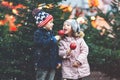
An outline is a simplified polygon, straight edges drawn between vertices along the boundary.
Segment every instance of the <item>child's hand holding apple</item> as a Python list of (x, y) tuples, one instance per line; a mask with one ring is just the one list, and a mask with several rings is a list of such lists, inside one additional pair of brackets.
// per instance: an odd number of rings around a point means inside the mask
[(54, 37), (59, 41), (61, 38), (62, 37), (64, 36), (64, 30), (59, 30), (58, 33), (59, 34)]
[(75, 47), (77, 47), (75, 42), (72, 42), (70, 45), (70, 49), (73, 50), (77, 48)]

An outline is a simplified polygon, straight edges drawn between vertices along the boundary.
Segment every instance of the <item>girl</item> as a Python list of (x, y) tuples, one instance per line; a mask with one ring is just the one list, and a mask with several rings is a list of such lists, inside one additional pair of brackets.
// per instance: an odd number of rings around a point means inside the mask
[[(80, 27), (76, 20), (74, 19), (69, 19), (65, 21), (63, 27), (64, 33), (65, 31), (65, 36), (60, 40), (59, 45), (60, 43), (59, 48), (59, 55), (62, 59), (62, 76), (63, 80), (82, 80), (83, 77), (90, 75), (90, 70), (87, 58), (88, 54), (88, 47), (86, 43), (83, 38), (84, 35), (83, 32), (80, 31)], [(74, 50), (70, 48), (70, 44), (73, 43), (74, 43), (75, 46), (76, 44), (76, 48)]]

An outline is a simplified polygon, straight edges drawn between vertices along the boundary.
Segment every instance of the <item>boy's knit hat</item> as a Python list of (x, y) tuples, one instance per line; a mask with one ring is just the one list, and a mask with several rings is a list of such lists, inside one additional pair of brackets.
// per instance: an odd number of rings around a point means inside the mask
[(53, 19), (53, 16), (48, 13), (45, 12), (39, 9), (35, 8), (32, 12), (32, 14), (36, 21), (36, 23), (38, 27), (42, 27), (46, 24), (52, 19)]
[(66, 22), (71, 25), (72, 28), (75, 33), (79, 33), (80, 31), (80, 26), (78, 22), (74, 19), (69, 19), (64, 22)]

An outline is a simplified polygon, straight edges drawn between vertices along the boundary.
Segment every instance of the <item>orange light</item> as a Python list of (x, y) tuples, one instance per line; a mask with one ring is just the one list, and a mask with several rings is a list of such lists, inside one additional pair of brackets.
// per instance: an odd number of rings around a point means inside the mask
[(15, 26), (11, 26), (9, 30), (12, 31), (17, 31), (17, 28)]
[(62, 9), (64, 13), (65, 12), (71, 12), (72, 11), (72, 7), (67, 5), (60, 5), (59, 9)]
[(95, 28), (97, 28), (97, 26), (96, 21), (91, 21), (92, 26)]
[(53, 7), (53, 5), (52, 4), (48, 4), (44, 6), (45, 8), (52, 9)]
[(21, 5), (23, 4), (17, 4), (19, 5), (15, 6), (15, 9), (20, 8), (24, 8), (25, 10), (26, 6)]
[(99, 4), (98, 0), (88, 0), (88, 3), (90, 7), (97, 7)]
[(1, 26), (5, 25), (6, 21), (4, 20), (0, 20), (0, 26)]
[(1, 5), (2, 3), (2, 5), (7, 7), (8, 5), (9, 7), (9, 3), (6, 1), (2, 1)]
[(89, 19), (94, 20), (96, 19), (95, 16), (90, 16), (92, 17)]
[(16, 9), (12, 9), (12, 12), (17, 15), (18, 15), (18, 11)]
[(9, 6), (12, 6), (14, 4), (11, 2), (10, 1)]
[(82, 17), (78, 17), (77, 20), (79, 23), (84, 24), (85, 23), (85, 19)]

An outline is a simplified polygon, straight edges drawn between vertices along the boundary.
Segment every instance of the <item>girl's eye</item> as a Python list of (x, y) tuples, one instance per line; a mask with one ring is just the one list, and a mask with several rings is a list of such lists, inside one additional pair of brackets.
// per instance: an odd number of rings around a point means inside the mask
[(67, 26), (70, 26), (68, 23)]

